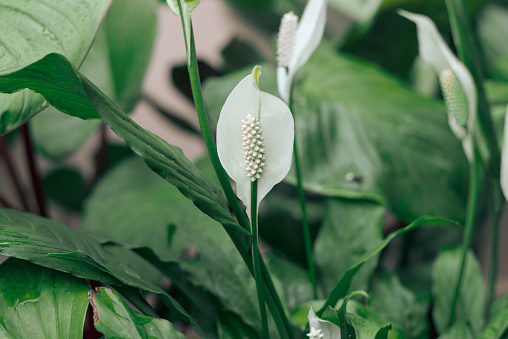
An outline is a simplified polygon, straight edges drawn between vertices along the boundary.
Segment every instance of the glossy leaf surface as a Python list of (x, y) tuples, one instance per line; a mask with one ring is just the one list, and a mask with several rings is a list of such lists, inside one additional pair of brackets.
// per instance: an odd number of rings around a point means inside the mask
[(167, 306), (181, 318), (192, 324), (197, 333), (204, 333), (194, 321), (174, 299), (157, 286), (146, 281), (121, 258), (114, 256), (101, 245), (101, 238), (76, 230), (70, 229), (61, 222), (43, 218), (30, 213), (0, 208), (0, 255), (9, 256), (27, 260), (37, 264), (61, 271), (70, 273), (75, 276), (115, 285), (126, 285), (142, 289), (159, 295)]
[(170, 322), (164, 319), (150, 317), (143, 315), (127, 306), (119, 293), (108, 288), (101, 287), (95, 292), (90, 291), (89, 297), (94, 313), (94, 324), (97, 330), (104, 334), (104, 338), (146, 339), (150, 338), (169, 339), (182, 339), (186, 337), (183, 334), (177, 331)]
[(0, 265), (0, 337), (5, 338), (81, 338), (83, 334), (83, 326), (88, 305), (87, 294), (90, 288), (86, 281), (67, 274), (36, 265), (24, 260), (10, 258)]
[[(53, 52), (64, 54), (75, 66), (79, 66), (85, 57), (94, 39), (103, 18), (112, 0), (53, 0), (49, 1), (35, 0), (0, 0), (0, 36), (2, 36), (2, 43), (0, 47), (0, 73), (11, 72), (27, 66)], [(43, 98), (28, 91), (23, 91), (12, 95), (0, 94), (0, 134), (18, 126), (47, 106)]]

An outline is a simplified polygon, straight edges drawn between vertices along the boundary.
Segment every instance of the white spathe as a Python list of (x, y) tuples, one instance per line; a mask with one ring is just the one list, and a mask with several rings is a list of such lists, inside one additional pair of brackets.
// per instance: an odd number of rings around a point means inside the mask
[(472, 146), (472, 129), (476, 120), (477, 94), (473, 79), (470, 73), (463, 63), (458, 60), (444, 41), (432, 20), (426, 16), (412, 13), (400, 9), (399, 14), (417, 25), (417, 30), (419, 46), (419, 54), (424, 61), (432, 65), (436, 73), (440, 75), (447, 70), (451, 70), (458, 80), (466, 96), (468, 107), (467, 135), (463, 136), (456, 133), (458, 127), (454, 125), (453, 117), (449, 117), (449, 123), (451, 128), (457, 136), (463, 143), (463, 147), (467, 157), (471, 162), (473, 153)]
[(292, 56), (287, 68), (283, 66), (279, 66), (277, 70), (277, 79), (279, 95), (287, 104), (289, 102), (291, 87), (295, 73), (301, 66), (305, 64), (320, 43), (323, 35), (326, 22), (326, 10), (327, 0), (309, 0), (304, 10), (296, 31)]
[[(310, 339), (318, 338), (329, 339), (340, 339), (341, 337), (340, 327), (339, 327), (331, 322), (318, 318), (315, 313), (311, 305), (308, 316), (309, 324), (310, 329), (311, 327), (311, 331), (309, 334), (319, 332), (318, 336), (315, 335), (312, 337), (308, 335)], [(320, 338), (319, 335), (324, 335)]]
[(222, 165), (228, 174), (236, 182), (237, 195), (245, 205), (250, 219), (251, 187), (251, 179), (246, 174), (242, 135), (242, 121), (249, 114), (259, 119), (264, 139), (264, 164), (263, 172), (257, 182), (258, 191), (257, 196), (257, 205), (264, 198), (269, 191), (287, 175), (291, 166), (294, 137), (294, 123), (292, 115), (287, 105), (280, 99), (259, 89), (260, 66), (255, 66), (251, 74), (245, 77), (233, 90), (228, 97), (221, 111), (217, 127), (217, 145), (218, 155)]

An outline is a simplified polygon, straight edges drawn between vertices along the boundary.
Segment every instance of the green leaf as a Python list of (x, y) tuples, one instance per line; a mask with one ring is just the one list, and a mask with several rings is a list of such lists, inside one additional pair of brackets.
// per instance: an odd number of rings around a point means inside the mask
[[(303, 157), (302, 170), (305, 188), (318, 194), (349, 199), (366, 199), (386, 204), (399, 219), (410, 221), (421, 215), (446, 215), (458, 220), (463, 219), (467, 184), (467, 162), (460, 145), (449, 129), (445, 107), (436, 101), (419, 96), (397, 81), (370, 65), (338, 55), (330, 48), (322, 44), (299, 73), (301, 81), (295, 86), (293, 109), (298, 146)], [(208, 80), (205, 86), (205, 97), (211, 117), (218, 116), (221, 107), (239, 73), (235, 73), (226, 77)], [(266, 67), (263, 69), (264, 79), (260, 86), (273, 88), (275, 83), (271, 83), (270, 69)], [(290, 174), (285, 180), (295, 183), (294, 175)]]
[(95, 84), (125, 112), (130, 112), (136, 104), (140, 96), (144, 77), (150, 61), (157, 32), (157, 0), (123, 0), (113, 2), (94, 44), (80, 71)]
[(81, 338), (83, 334), (83, 327), (88, 304), (87, 294), (89, 290), (88, 284), (85, 280), (76, 278), (70, 275), (42, 267), (23, 260), (10, 258), (0, 265), (0, 337), (5, 338)]
[(0, 208), (0, 255), (9, 256), (27, 260), (43, 266), (70, 273), (75, 276), (110, 284), (115, 285), (127, 285), (157, 294), (170, 309), (179, 317), (192, 324), (195, 331), (200, 335), (204, 333), (194, 321), (174, 299), (157, 286), (148, 282), (133, 270), (129, 266), (124, 260), (114, 256), (106, 249), (102, 247), (99, 238), (78, 230), (71, 229), (60, 222), (43, 218), (29, 213)]
[(478, 339), (498, 339), (505, 338), (508, 330), (508, 308), (504, 308), (501, 312), (497, 313), (491, 312), (491, 320), (485, 328), (478, 337)]
[(44, 156), (53, 160), (60, 160), (70, 155), (85, 145), (92, 135), (98, 131), (101, 125), (101, 121), (85, 121), (63, 114), (53, 107), (48, 107), (43, 113), (35, 116), (30, 123), (30, 128), (36, 149)]
[(275, 284), (283, 290), (278, 292), (283, 299), (288, 309), (291, 312), (299, 305), (314, 298), (313, 286), (309, 279), (309, 275), (308, 271), (281, 256), (271, 252), (266, 260), (272, 278), (278, 280), (279, 284)]
[[(433, 268), (433, 278), (432, 293), (434, 298), (433, 305), (432, 316), (438, 333), (442, 333), (448, 326), (450, 315), (452, 300), (454, 296), (458, 278), (461, 258), (461, 249), (442, 251), (435, 260)], [(483, 327), (484, 323), (485, 287), (482, 273), (480, 265), (473, 253), (469, 251), (466, 258), (464, 274), (461, 284), (455, 311), (455, 322), (466, 321), (470, 324), (474, 332), (478, 334)]]
[[(167, 181), (176, 186), (189, 199), (205, 213), (224, 225), (245, 235), (249, 234), (248, 230), (243, 229), (231, 215), (226, 207), (224, 196), (206, 178), (183, 154), (181, 149), (168, 144), (159, 137), (143, 129), (133, 121), (84, 76), (79, 76), (63, 56), (56, 54), (51, 54), (36, 63), (20, 71), (0, 77), (0, 92), (8, 92), (27, 87), (36, 92), (40, 92), (52, 105), (63, 111), (68, 110), (75, 115), (87, 113), (97, 115), (98, 111), (104, 122), (137, 154), (142, 157), (151, 168)], [(75, 87), (69, 88), (69, 84)]]
[(489, 319), (493, 319), (498, 315), (508, 308), (508, 293), (500, 297), (495, 300), (492, 304), (490, 308), (488, 316), (489, 316)]
[[(151, 56), (157, 30), (156, 1), (130, 0), (114, 1), (108, 12), (97, 37), (80, 70), (88, 77), (119, 106), (126, 112), (130, 112), (139, 99), (144, 76)], [(32, 125), (33, 134), (36, 146), (44, 155), (56, 160), (67, 156), (80, 148), (99, 130), (101, 123), (97, 121), (84, 121), (61, 115), (55, 108), (51, 107), (33, 120)]]
[(329, 306), (335, 305), (339, 299), (345, 297), (350, 286), (352, 279), (361, 267), (370, 259), (382, 250), (395, 238), (412, 230), (421, 226), (429, 227), (433, 226), (452, 227), (457, 227), (458, 223), (448, 219), (438, 218), (428, 216), (424, 216), (417, 219), (409, 225), (392, 233), (359, 258), (348, 268), (334, 287), (323, 306), (318, 312), (317, 314), (322, 314), (326, 309)]
[[(469, 326), (468, 326), (467, 322), (463, 321), (455, 324), (451, 327), (442, 333), (438, 338), (439, 339), (473, 339), (474, 337)], [(490, 338), (494, 339), (492, 338), (494, 337), (489, 337)]]
[[(186, 273), (186, 281), (177, 281), (167, 267), (160, 269), (183, 290), (189, 282), (213, 295), (221, 303), (221, 307), (238, 315), (249, 325), (258, 327), (259, 317), (254, 281), (237, 251), (224, 230), (219, 224), (203, 214), (174, 187), (167, 185), (138, 158), (132, 158), (123, 162), (105, 176), (98, 184), (86, 204), (85, 215), (81, 228), (90, 231), (101, 233), (111, 239), (129, 244), (134, 247), (150, 247), (163, 262), (178, 263), (181, 270)], [(185, 259), (185, 252), (189, 249), (197, 254), (195, 258)], [(146, 251), (135, 250), (146, 259), (156, 263), (146, 255)], [(142, 224), (143, 231), (139, 232)]]
[(51, 172), (43, 178), (43, 185), (45, 193), (59, 204), (72, 210), (78, 211), (81, 210), (83, 203), (88, 193), (88, 187), (82, 175), (79, 170), (71, 167), (62, 166), (56, 169)]
[[(372, 245), (382, 240), (385, 211), (383, 207), (374, 203), (342, 200), (329, 199), (326, 206), (326, 212), (324, 220), (314, 244), (314, 257), (320, 273), (320, 280), (326, 295), (331, 291), (335, 284), (352, 264), (361, 256), (372, 248)], [(378, 255), (375, 255), (375, 259), (369, 261), (355, 276), (351, 283), (349, 290), (366, 289), (371, 275), (376, 268)]]
[[(76, 66), (80, 65), (85, 57), (94, 39), (103, 18), (112, 0), (61, 0), (57, 1), (25, 0), (16, 1), (6, 0), (0, 0), (0, 36), (2, 36), (2, 45), (0, 49), (0, 73), (12, 72), (16, 70), (27, 66), (48, 54), (53, 52), (65, 54), (68, 59)], [(0, 111), (0, 134), (17, 127), (47, 106), (43, 98), (28, 91), (9, 95), (0, 94), (0, 100), (2, 104)]]
[(90, 291), (89, 297), (94, 313), (94, 324), (98, 331), (102, 332), (106, 338), (146, 339), (150, 338), (171, 339), (182, 339), (186, 337), (176, 330), (171, 323), (164, 319), (153, 318), (148, 316), (143, 315), (131, 309), (122, 299), (119, 293), (108, 288), (100, 287), (95, 292)]
[(406, 338), (429, 337), (428, 330), (429, 325), (427, 319), (427, 306), (419, 302), (413, 292), (401, 284), (400, 280), (395, 274), (388, 272), (382, 272), (375, 278), (369, 291), (372, 301), (369, 309), (380, 317), (400, 328), (403, 332)]

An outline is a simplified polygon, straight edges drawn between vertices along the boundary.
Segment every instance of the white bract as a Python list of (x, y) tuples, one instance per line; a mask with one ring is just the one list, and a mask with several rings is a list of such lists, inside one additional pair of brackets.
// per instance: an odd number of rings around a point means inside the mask
[(277, 76), (278, 90), (281, 97), (287, 104), (289, 101), (291, 87), (295, 73), (301, 66), (305, 64), (319, 44), (322, 38), (326, 21), (326, 0), (309, 0), (304, 10), (300, 23), (298, 25), (298, 17), (292, 12), (287, 13), (282, 17), (278, 40), (277, 57), (278, 63)]
[(315, 313), (311, 305), (308, 316), (309, 324), (311, 331), (307, 336), (311, 339), (340, 339), (341, 337), (340, 327), (339, 327), (331, 322), (318, 318)]
[(250, 75), (246, 76), (233, 90), (228, 97), (221, 111), (217, 127), (217, 143), (218, 155), (222, 165), (228, 174), (236, 183), (237, 195), (245, 205), (250, 219), (251, 189), (251, 182), (257, 180), (257, 205), (264, 198), (269, 191), (287, 175), (291, 166), (294, 136), (294, 123), (292, 115), (287, 105), (280, 99), (259, 89), (260, 66), (256, 66)]
[(462, 141), (465, 153), (469, 160), (472, 161), (472, 146), (473, 128), (476, 116), (477, 98), (476, 90), (472, 76), (466, 67), (457, 58), (446, 44), (437, 29), (433, 21), (426, 16), (412, 13), (401, 10), (399, 13), (417, 25), (419, 48), (419, 54), (424, 61), (432, 65), (435, 71), (440, 77), (444, 97), (447, 105), (449, 122), (451, 128), (459, 140)]
[(501, 161), (501, 171), (500, 176), (501, 186), (505, 199), (508, 200), (508, 106), (507, 108), (507, 113), (505, 117), (504, 132), (502, 148)]

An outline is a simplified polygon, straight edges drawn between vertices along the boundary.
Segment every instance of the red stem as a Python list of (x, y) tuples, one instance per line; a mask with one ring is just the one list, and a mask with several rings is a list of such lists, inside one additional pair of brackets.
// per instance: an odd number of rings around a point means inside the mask
[(37, 166), (36, 164), (29, 131), (28, 127), (28, 123), (24, 123), (21, 128), (25, 144), (27, 161), (28, 162), (33, 186), (40, 215), (45, 217), (47, 216), (43, 190)]

